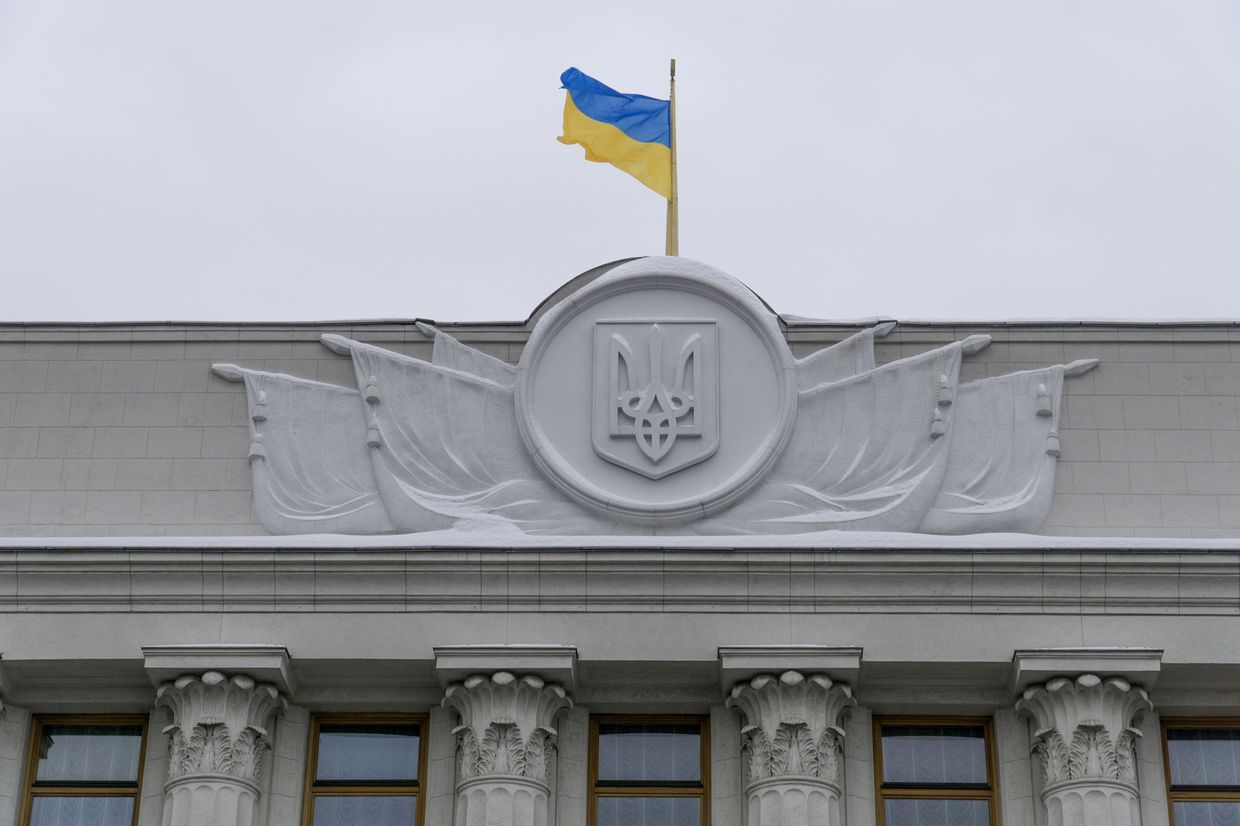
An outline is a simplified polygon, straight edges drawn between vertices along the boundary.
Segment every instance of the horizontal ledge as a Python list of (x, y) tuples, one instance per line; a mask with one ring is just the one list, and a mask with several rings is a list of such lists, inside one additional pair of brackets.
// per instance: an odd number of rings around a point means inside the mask
[(604, 550), (705, 551), (1050, 551), (1207, 551), (1240, 552), (1240, 537), (1215, 539), (1106, 537), (1064, 537), (1023, 534), (980, 534), (961, 536), (942, 536), (922, 534), (834, 531), (782, 536), (701, 537), (697, 536), (502, 536), (487, 542), (468, 532), (439, 531), (413, 534), (372, 536), (312, 535), (297, 536), (107, 537), (0, 537), (0, 551), (91, 551), (96, 550), (297, 551), (348, 552), (416, 550), (437, 551), (600, 551)]

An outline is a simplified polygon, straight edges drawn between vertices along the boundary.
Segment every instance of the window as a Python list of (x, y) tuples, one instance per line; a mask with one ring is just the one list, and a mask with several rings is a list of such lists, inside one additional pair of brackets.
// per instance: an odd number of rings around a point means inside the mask
[(427, 717), (411, 715), (317, 715), (312, 717), (304, 821), (307, 826), (414, 826), (421, 822), (423, 805), (422, 789), (426, 742), (422, 734)]
[(597, 716), (590, 719), (590, 779), (589, 826), (704, 826), (709, 823), (709, 751), (707, 717)]
[(137, 822), (139, 795), (145, 743), (146, 718), (139, 716), (49, 716), (34, 717), (29, 751), (28, 778), (21, 819), (22, 826), (134, 826)]
[(1164, 752), (1169, 802), (1173, 823), (1177, 826), (1240, 826), (1240, 719), (1186, 719), (1164, 718), (1162, 722)]
[(923, 718), (885, 717), (874, 720), (878, 826), (989, 826), (997, 821), (994, 788), (993, 742), (991, 723), (988, 718)]

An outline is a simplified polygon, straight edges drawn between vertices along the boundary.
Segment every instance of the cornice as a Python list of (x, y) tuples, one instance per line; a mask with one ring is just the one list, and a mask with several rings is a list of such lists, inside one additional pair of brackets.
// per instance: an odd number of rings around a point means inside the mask
[(1043, 551), (890, 551), (585, 550), (570, 552), (502, 551), (373, 551), (167, 550), (142, 548), (0, 552), (0, 612), (100, 612), (123, 611), (226, 612), (327, 612), (355, 610), (413, 612), (574, 612), (619, 611), (762, 613), (814, 612), (994, 614), (1240, 615), (1240, 554), (1202, 551), (1071, 553)]

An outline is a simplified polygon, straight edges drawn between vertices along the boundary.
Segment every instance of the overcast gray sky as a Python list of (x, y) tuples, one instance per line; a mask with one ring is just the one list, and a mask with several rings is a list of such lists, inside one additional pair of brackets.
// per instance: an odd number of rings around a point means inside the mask
[(0, 0), (0, 317), (6, 320), (428, 318), (454, 320), (523, 318), (541, 298), (574, 274), (611, 259), (663, 251), (662, 199), (616, 169), (583, 161), (581, 148), (557, 144), (563, 104), (558, 74), (571, 64), (621, 90), (665, 97), (668, 57), (677, 57), (682, 252), (741, 277), (781, 312), (829, 318), (1240, 317), (1240, 4), (1232, 0), (819, 0), (812, 2), (435, 3), (388, 0)]

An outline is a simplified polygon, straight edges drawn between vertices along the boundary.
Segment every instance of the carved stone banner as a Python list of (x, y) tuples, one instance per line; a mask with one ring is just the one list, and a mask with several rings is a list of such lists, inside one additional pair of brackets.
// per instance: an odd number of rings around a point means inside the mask
[(873, 338), (891, 331), (885, 323), (795, 360), (778, 315), (739, 281), (704, 264), (677, 257), (651, 257), (625, 262), (561, 299), (538, 318), (515, 369), (423, 324), (435, 344), (429, 361), (335, 334), (322, 336), (324, 346), (352, 360), (356, 389), (223, 364), (213, 366), (218, 376), (246, 384), (250, 425), (250, 469), (256, 513), (271, 533), (407, 533), (480, 528), (503, 536), (748, 535), (767, 537), (844, 530), (951, 533), (1036, 532), (1049, 510), (1059, 449), (1058, 414), (1065, 379), (1095, 367), (1093, 359), (961, 383), (962, 361), (990, 344), (990, 336), (976, 335), (877, 365)]
[(1033, 746), (1042, 774), (1042, 796), (1049, 826), (1140, 826), (1140, 797), (1137, 785), (1137, 749), (1141, 734), (1137, 724), (1144, 713), (1153, 707), (1145, 690), (1119, 678), (1103, 679), (1091, 673), (1074, 678), (1057, 678), (1026, 690), (1016, 705), (1017, 712), (1031, 717), (1034, 723)]

